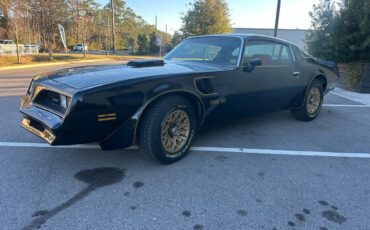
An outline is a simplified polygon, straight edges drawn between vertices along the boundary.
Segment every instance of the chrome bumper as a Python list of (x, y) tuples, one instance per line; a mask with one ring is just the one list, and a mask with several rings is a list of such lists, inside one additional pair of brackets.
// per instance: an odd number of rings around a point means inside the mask
[(41, 131), (31, 126), (30, 123), (31, 123), (29, 119), (25, 118), (23, 118), (21, 123), (21, 127), (22, 127), (27, 130), (43, 139), (49, 143), (50, 144), (54, 143), (55, 137), (48, 129), (43, 129), (45, 130)]
[(32, 133), (46, 141), (50, 144), (54, 143), (56, 139), (56, 136), (54, 132), (54, 129), (59, 126), (62, 121), (62, 119), (56, 115), (47, 111), (43, 110), (32, 105), (30, 101), (30, 96), (27, 94), (21, 97), (21, 103), (20, 110), (24, 115), (24, 116), (21, 122), (21, 127)]

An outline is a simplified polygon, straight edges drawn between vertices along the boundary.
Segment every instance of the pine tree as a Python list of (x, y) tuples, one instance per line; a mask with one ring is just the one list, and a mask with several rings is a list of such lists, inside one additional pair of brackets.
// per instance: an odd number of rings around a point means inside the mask
[(138, 54), (146, 54), (148, 51), (147, 37), (146, 34), (141, 33), (140, 34), (139, 33), (137, 38), (138, 50)]
[(333, 0), (321, 0), (318, 5), (313, 5), (313, 11), (309, 13), (312, 19), (311, 25), (313, 30), (306, 34), (306, 43), (308, 52), (312, 55), (318, 58), (340, 62), (370, 62), (370, 0), (343, 0), (342, 4), (339, 5), (339, 10), (336, 10), (335, 4)]
[(156, 32), (152, 32), (150, 35), (149, 46), (149, 50), (151, 54), (158, 54), (159, 50), (159, 46), (157, 44), (157, 37)]

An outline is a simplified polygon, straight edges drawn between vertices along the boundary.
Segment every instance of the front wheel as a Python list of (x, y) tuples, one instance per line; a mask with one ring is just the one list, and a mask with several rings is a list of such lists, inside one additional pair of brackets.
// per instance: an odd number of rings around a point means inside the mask
[(179, 96), (169, 96), (169, 97), (161, 99), (150, 106), (149, 110), (145, 112), (142, 123), (140, 124), (138, 138), (138, 142), (140, 150), (145, 156), (154, 159), (163, 164), (167, 164), (172, 163), (182, 158), (187, 154), (196, 131), (197, 125), (197, 118), (195, 110), (191, 103), (183, 97)]
[(309, 87), (307, 93), (304, 104), (301, 109), (295, 109), (291, 111), (294, 117), (298, 120), (305, 121), (309, 121), (313, 120), (317, 117), (321, 110), (323, 102), (323, 87), (320, 81), (318, 80), (313, 80), (313, 81)]

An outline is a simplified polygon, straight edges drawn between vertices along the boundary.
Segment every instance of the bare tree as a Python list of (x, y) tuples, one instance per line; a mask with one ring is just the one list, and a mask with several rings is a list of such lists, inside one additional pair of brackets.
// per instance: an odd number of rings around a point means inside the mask
[(84, 12), (86, 13), (81, 17), (81, 33), (83, 44), (84, 58), (86, 58), (86, 43), (91, 34), (91, 32), (93, 24), (93, 20), (94, 18), (92, 14), (88, 12)]
[(46, 42), (49, 55), (49, 59), (52, 60), (53, 58), (53, 44), (55, 37), (57, 34), (57, 25), (62, 24), (65, 17), (65, 12), (66, 6), (65, 1), (61, 0), (38, 0), (34, 3), (38, 5), (37, 9), (39, 10), (39, 17), (40, 17), (38, 21), (41, 35), (43, 38), (45, 44)]
[[(43, 50), (48, 50), (50, 59), (53, 59), (53, 49), (61, 43), (56, 43), (59, 39), (58, 24), (61, 24), (66, 30), (66, 39), (68, 44), (80, 44), (89, 42), (90, 47), (110, 49), (114, 43), (115, 47), (130, 48), (133, 53), (137, 46), (137, 38), (139, 34), (144, 34), (147, 36), (155, 30), (155, 27), (148, 24), (129, 7), (125, 3), (123, 0), (105, 0), (106, 4), (101, 8), (102, 1), (94, 0), (0, 0), (0, 6), (3, 12), (5, 18), (2, 22), (0, 30), (5, 32), (5, 37), (9, 37), (17, 43), (43, 43)], [(114, 23), (112, 20), (112, 1), (114, 5)], [(163, 39), (166, 44), (170, 44), (170, 39)], [(112, 26), (114, 30), (117, 36), (112, 36)], [(22, 48), (18, 44), (17, 48)], [(171, 35), (165, 34), (169, 37)], [(112, 41), (114, 37), (115, 42)]]
[(19, 49), (19, 29), (21, 21), (21, 8), (22, 2), (18, 0), (19, 1), (5, 0), (0, 0), (0, 7), (3, 9), (4, 13), (4, 17), (5, 17), (7, 21), (8, 29), (10, 29), (14, 37), (16, 44), (17, 63), (20, 64), (21, 62), (20, 54)]

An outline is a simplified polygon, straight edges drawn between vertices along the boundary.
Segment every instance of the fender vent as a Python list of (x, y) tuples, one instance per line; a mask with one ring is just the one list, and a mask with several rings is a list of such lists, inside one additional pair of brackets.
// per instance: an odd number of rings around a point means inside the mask
[(164, 61), (161, 59), (151, 59), (147, 60), (133, 60), (128, 62), (127, 65), (130, 66), (138, 68), (145, 67), (159, 66), (163, 66), (164, 65)]
[(213, 78), (197, 78), (199, 79), (194, 79), (195, 84), (196, 88), (201, 94), (209, 96), (211, 95), (215, 95), (217, 93), (215, 93), (211, 83), (210, 80)]

